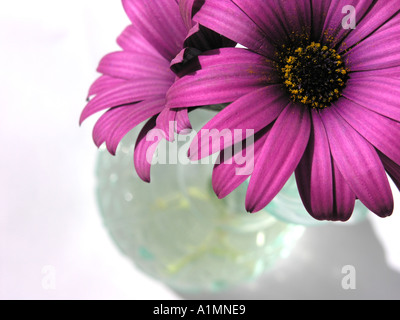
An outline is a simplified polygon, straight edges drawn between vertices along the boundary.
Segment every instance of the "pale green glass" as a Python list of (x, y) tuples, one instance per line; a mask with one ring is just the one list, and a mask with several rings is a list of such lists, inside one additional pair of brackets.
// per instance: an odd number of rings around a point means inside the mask
[[(149, 185), (140, 180), (134, 171), (133, 164), (133, 148), (137, 133), (135, 129), (122, 141), (115, 158), (102, 148), (100, 152), (97, 165), (97, 174), (98, 180), (97, 193), (98, 203), (106, 228), (121, 251), (132, 260), (135, 265), (146, 273), (178, 291), (187, 292), (222, 289), (251, 280), (270, 268), (280, 259), (290, 254), (307, 225), (321, 224), (310, 217), (303, 207), (293, 177), (268, 207), (258, 213), (250, 214), (245, 211), (244, 201), (247, 187), (246, 182), (224, 199), (218, 200), (212, 189), (211, 182), (212, 164), (156, 164), (152, 166), (152, 181)], [(197, 119), (201, 118), (206, 121), (203, 114), (195, 114)], [(167, 144), (161, 144), (162, 151)]]

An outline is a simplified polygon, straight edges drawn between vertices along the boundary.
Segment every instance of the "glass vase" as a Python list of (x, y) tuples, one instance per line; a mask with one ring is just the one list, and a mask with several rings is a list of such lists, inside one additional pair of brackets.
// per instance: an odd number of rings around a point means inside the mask
[[(105, 227), (121, 252), (131, 259), (135, 266), (148, 275), (162, 282), (176, 291), (185, 292), (212, 291), (231, 287), (254, 279), (274, 265), (277, 261), (289, 255), (305, 231), (306, 226), (321, 224), (309, 216), (302, 205), (293, 176), (275, 199), (262, 211), (252, 214), (246, 212), (244, 202), (247, 186), (246, 181), (225, 199), (218, 199), (211, 186), (212, 162), (195, 164), (191, 163), (153, 164), (151, 171), (152, 182), (148, 184), (139, 179), (133, 168), (133, 152), (137, 131), (135, 130), (124, 138), (119, 147), (116, 156), (112, 156), (104, 149), (100, 149), (97, 165), (97, 200)], [(204, 112), (196, 114), (194, 118), (200, 127), (212, 114)], [(160, 143), (159, 150), (171, 151), (167, 143)], [(180, 150), (186, 142), (181, 142), (174, 151)], [(359, 207), (360, 212), (359, 219), (363, 218), (363, 208)]]

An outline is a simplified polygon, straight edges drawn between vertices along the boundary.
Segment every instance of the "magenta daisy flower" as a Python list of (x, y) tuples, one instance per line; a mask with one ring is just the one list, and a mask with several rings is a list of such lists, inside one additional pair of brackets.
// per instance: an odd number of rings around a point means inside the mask
[[(191, 128), (187, 109), (171, 109), (165, 107), (166, 93), (175, 80), (180, 70), (189, 60), (205, 50), (227, 46), (233, 46), (233, 42), (216, 34), (192, 21), (193, 5), (194, 0), (122, 0), (123, 6), (132, 23), (122, 33), (116, 41), (123, 50), (108, 54), (99, 63), (98, 70), (102, 75), (93, 83), (89, 91), (89, 101), (81, 114), (80, 123), (92, 115), (103, 110), (107, 110), (97, 121), (93, 131), (93, 140), (98, 147), (104, 143), (111, 154), (115, 154), (119, 143), (126, 134), (144, 121), (146, 122), (137, 139), (134, 156), (134, 162), (136, 170), (140, 178), (145, 181), (150, 181), (150, 163), (147, 159), (149, 152), (154, 152), (157, 141), (146, 139), (146, 135), (153, 129), (157, 128), (164, 134), (166, 139), (172, 140), (175, 131), (179, 133)], [(175, 125), (174, 132), (171, 132), (169, 126), (172, 121)]]
[[(198, 0), (200, 7), (193, 20), (241, 44), (246, 48), (229, 48), (211, 51), (199, 58), (201, 69), (178, 80), (169, 91), (167, 106), (176, 108), (224, 103), (231, 103), (215, 116), (203, 129), (232, 130), (253, 129), (255, 133), (254, 152), (255, 165), (249, 181), (246, 198), (247, 211), (255, 212), (265, 207), (279, 192), (291, 175), (295, 172), (298, 189), (306, 209), (315, 218), (321, 220), (349, 220), (357, 198), (370, 210), (383, 218), (393, 212), (393, 198), (386, 171), (400, 188), (400, 2), (396, 0), (383, 1), (363, 0), (302, 0), (294, 1), (272, 0)], [(249, 177), (235, 174), (235, 164), (230, 165), (224, 160), (216, 165), (213, 172), (213, 188), (220, 198), (226, 196)], [(209, 146), (201, 151), (200, 133), (196, 142), (198, 148), (189, 155), (194, 159), (209, 155)]]

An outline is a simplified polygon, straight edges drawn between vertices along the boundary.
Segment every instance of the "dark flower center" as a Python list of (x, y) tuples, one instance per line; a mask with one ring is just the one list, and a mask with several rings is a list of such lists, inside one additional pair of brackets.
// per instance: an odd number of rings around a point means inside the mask
[(277, 67), (282, 80), (288, 91), (292, 101), (304, 104), (312, 108), (324, 108), (328, 107), (342, 96), (342, 92), (349, 77), (349, 71), (346, 67), (342, 57), (333, 49), (315, 42), (311, 42), (311, 44), (307, 45), (288, 47), (284, 45), (278, 53), (278, 58)]

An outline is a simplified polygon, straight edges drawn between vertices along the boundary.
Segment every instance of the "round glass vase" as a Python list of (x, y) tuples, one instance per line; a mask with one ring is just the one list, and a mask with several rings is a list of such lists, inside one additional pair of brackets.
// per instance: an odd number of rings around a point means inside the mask
[[(170, 160), (154, 164), (151, 173), (152, 180), (149, 184), (142, 181), (135, 172), (133, 165), (133, 149), (138, 130), (134, 130), (122, 140), (115, 156), (111, 156), (105, 149), (100, 149), (97, 165), (97, 200), (104, 224), (117, 247), (140, 269), (146, 274), (162, 282), (176, 291), (185, 292), (213, 291), (228, 288), (254, 279), (274, 265), (277, 261), (289, 255), (305, 231), (306, 226), (321, 224), (310, 217), (303, 207), (293, 176), (275, 199), (262, 211), (252, 214), (246, 212), (244, 203), (247, 186), (246, 181), (225, 199), (218, 199), (212, 189), (211, 178), (213, 165), (210, 158), (199, 163), (179, 162), (180, 157), (170, 157), (171, 154), (186, 154), (188, 141), (178, 141), (174, 144), (163, 142), (158, 147), (158, 157)], [(199, 113), (195, 119), (201, 118), (205, 123), (209, 113)]]

